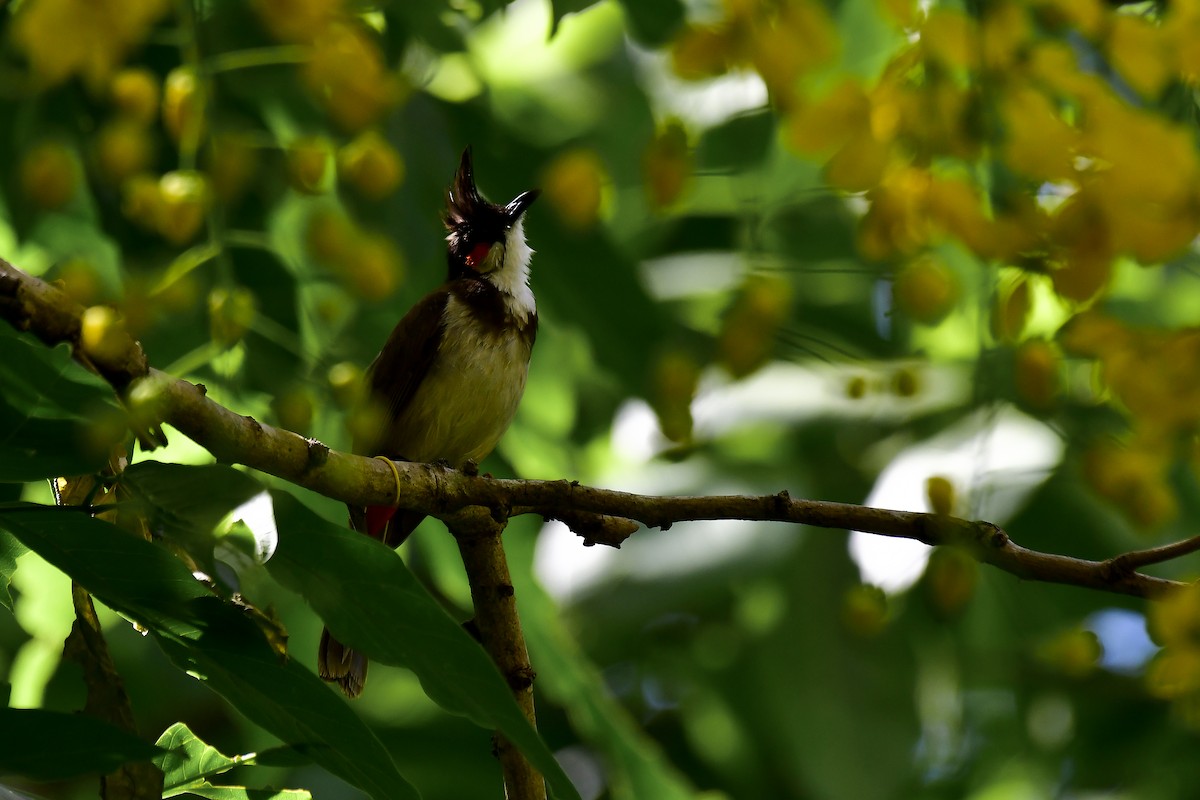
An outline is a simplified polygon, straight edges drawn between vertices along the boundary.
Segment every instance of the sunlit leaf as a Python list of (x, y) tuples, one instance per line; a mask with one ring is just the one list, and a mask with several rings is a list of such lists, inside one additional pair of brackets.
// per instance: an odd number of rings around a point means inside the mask
[(175, 723), (160, 736), (156, 746), (168, 751), (155, 759), (155, 763), (164, 773), (163, 799), (187, 793), (217, 800), (269, 800), (274, 797), (283, 800), (301, 800), (312, 796), (307, 791), (285, 790), (278, 791), (254, 789), (232, 786), (214, 786), (208, 782), (207, 778), (227, 771), (235, 766), (258, 763), (256, 754), (231, 757), (226, 756), (200, 739), (183, 723)]

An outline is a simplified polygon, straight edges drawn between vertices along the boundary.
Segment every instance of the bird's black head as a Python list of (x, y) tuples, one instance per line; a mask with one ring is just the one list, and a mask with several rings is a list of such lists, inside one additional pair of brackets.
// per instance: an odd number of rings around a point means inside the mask
[(462, 155), (459, 167), (448, 193), (447, 204), (444, 220), (447, 230), (449, 278), (453, 279), (473, 275), (488, 275), (502, 272), (511, 266), (507, 257), (510, 249), (526, 251), (520, 223), (524, 212), (540, 193), (536, 190), (524, 192), (504, 206), (493, 204), (481, 195), (474, 181), (471, 151), (468, 147)]

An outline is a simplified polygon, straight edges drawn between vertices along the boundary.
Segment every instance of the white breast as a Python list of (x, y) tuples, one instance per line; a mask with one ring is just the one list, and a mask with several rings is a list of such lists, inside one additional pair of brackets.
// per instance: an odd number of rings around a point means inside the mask
[(458, 468), (467, 460), (478, 462), (491, 452), (511, 422), (524, 391), (531, 346), (515, 329), (505, 328), (499, 331), (480, 323), (463, 303), (451, 294), (445, 312), (446, 325), (437, 357), (405, 413), (396, 422), (389, 437), (392, 451), (411, 461), (429, 462), (443, 460)]

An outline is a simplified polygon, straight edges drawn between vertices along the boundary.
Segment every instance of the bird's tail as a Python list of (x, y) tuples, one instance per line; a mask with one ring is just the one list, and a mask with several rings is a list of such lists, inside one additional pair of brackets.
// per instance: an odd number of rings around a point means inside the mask
[(362, 691), (367, 673), (368, 659), (359, 652), (347, 647), (332, 636), (327, 628), (324, 628), (320, 641), (318, 659), (318, 673), (323, 680), (337, 683), (345, 694), (351, 698), (357, 697)]
[[(365, 655), (340, 643), (325, 627), (321, 636), (318, 655), (318, 673), (322, 679), (338, 684), (344, 693), (351, 698), (357, 697), (363, 690), (369, 661)], [(350, 527), (381, 541), (393, 549), (403, 543), (425, 516), (423, 512), (385, 507), (350, 507)]]

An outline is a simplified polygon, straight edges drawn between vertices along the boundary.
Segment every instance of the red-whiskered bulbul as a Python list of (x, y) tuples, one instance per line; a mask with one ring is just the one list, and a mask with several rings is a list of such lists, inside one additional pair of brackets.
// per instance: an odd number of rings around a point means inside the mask
[[(449, 191), (444, 220), (448, 246), (448, 276), (446, 282), (416, 303), (396, 326), (366, 374), (371, 400), (386, 411), (384, 430), (376, 431), (370, 443), (355, 441), (355, 452), (414, 462), (444, 462), (457, 469), (488, 456), (512, 421), (525, 387), (527, 370), (538, 322), (534, 295), (528, 285), (531, 251), (525, 240), (522, 215), (539, 194), (536, 190), (524, 192), (504, 206), (492, 204), (481, 195), (474, 181), (470, 150), (465, 150)], [(368, 659), (334, 639), (326, 628), (320, 642), (318, 668), (321, 678), (338, 683), (347, 695), (355, 698), (363, 689)], [(351, 527), (397, 548), (425, 516), (422, 512), (382, 506), (349, 508)]]

